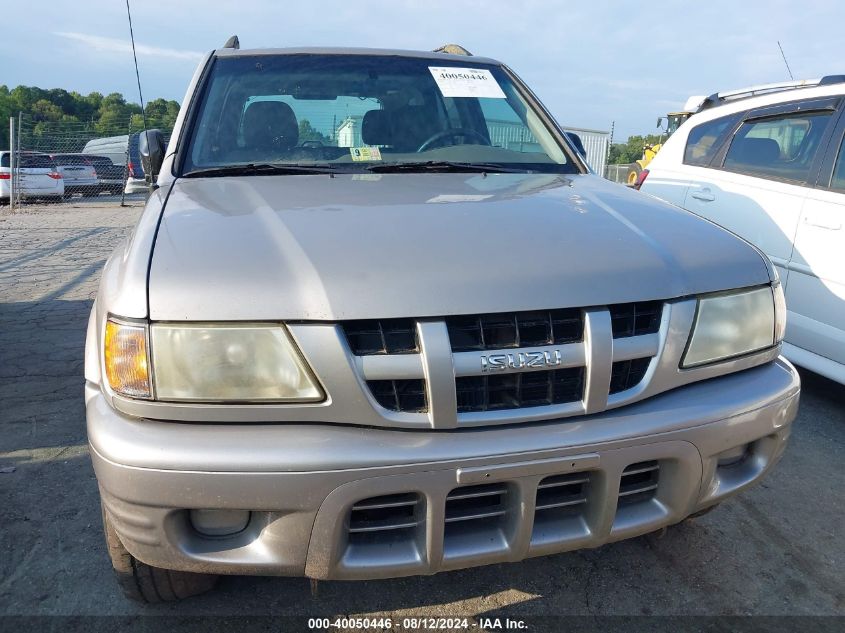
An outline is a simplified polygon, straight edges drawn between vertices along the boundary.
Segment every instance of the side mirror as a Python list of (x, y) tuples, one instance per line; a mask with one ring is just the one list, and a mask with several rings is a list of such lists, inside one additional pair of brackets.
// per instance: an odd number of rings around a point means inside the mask
[(577, 133), (567, 131), (565, 134), (567, 138), (572, 144), (575, 148), (578, 153), (583, 157), (581, 158), (586, 158), (586, 151), (581, 138)]
[(147, 179), (150, 184), (154, 183), (159, 173), (164, 157), (166, 147), (165, 146), (164, 137), (161, 131), (156, 129), (139, 132), (139, 152), (143, 168)]

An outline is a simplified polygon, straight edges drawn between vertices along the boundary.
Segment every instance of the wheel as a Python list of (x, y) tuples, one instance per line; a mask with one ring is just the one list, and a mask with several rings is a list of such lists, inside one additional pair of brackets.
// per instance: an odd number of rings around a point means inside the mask
[(632, 186), (636, 184), (639, 177), (642, 171), (642, 167), (637, 163), (633, 163), (630, 168), (627, 175), (626, 182), (627, 185)]
[(170, 602), (207, 592), (213, 588), (219, 576), (210, 574), (202, 574), (156, 568), (141, 562), (126, 550), (110, 522), (107, 514), (101, 503), (101, 509), (107, 548), (118, 582), (126, 597), (139, 602), (150, 603)]

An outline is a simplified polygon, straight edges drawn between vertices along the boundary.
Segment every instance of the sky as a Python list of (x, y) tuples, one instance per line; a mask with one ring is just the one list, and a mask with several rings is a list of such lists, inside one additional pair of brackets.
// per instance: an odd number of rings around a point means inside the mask
[[(203, 53), (222, 45), (231, 34), (238, 34), (242, 48), (298, 46), (354, 46), (429, 50), (447, 42), (458, 43), (474, 53), (504, 61), (523, 78), (562, 125), (609, 131), (614, 126), (614, 141), (623, 141), (630, 135), (654, 132), (657, 117), (681, 108), (689, 96), (790, 79), (777, 43), (781, 43), (795, 79), (845, 73), (845, 46), (841, 46), (845, 4), (837, 0), (706, 1), (570, 2), (547, 0), (276, 0), (130, 0), (144, 101), (159, 97), (183, 101), (188, 83)], [(82, 92), (120, 93), (138, 103), (125, 0), (52, 0), (37, 3), (3, 2), (4, 28), (0, 43), (0, 84), (61, 88)]]

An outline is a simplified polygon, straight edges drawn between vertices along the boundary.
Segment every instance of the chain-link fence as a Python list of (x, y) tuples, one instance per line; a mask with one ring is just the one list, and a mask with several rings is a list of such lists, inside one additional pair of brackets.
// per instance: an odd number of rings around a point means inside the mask
[[(19, 206), (44, 203), (65, 204), (103, 202), (130, 204), (143, 203), (148, 188), (139, 152), (139, 135), (143, 129), (133, 127), (131, 120), (112, 122), (38, 121), (27, 115), (14, 118), (9, 130), (15, 155), (8, 151), (0, 151), (0, 202)], [(171, 130), (162, 130), (167, 138)]]

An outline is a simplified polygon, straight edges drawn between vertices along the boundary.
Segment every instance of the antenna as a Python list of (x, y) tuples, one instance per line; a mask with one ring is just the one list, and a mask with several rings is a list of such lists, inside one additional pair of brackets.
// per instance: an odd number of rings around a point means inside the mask
[(134, 33), (133, 31), (129, 0), (126, 0), (126, 5), (129, 24), (131, 41), (138, 88), (140, 103), (142, 111), (142, 119), (144, 128), (144, 132), (147, 138), (147, 142), (149, 143), (149, 139), (147, 129), (147, 125), (144, 102), (142, 94), (136, 51), (135, 50)]
[(794, 80), (794, 78), (783, 50), (781, 45), (779, 41), (777, 41), (777, 44), (782, 56), (788, 72), (790, 79), (790, 80)]

